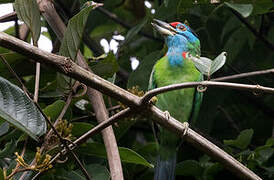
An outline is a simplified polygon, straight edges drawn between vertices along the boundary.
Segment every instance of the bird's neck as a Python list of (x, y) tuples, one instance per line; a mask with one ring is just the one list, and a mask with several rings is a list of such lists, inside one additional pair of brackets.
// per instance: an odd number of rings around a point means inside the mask
[(172, 66), (183, 66), (184, 62), (184, 59), (182, 55), (183, 52), (187, 52), (188, 51), (187, 44), (187, 39), (183, 37), (179, 36), (177, 37), (169, 37), (166, 39), (167, 47), (168, 45), (168, 50), (166, 55), (168, 58), (169, 64)]

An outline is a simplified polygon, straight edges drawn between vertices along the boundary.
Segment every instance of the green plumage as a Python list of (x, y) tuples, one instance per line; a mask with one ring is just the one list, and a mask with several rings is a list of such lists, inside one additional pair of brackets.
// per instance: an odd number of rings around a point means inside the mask
[[(172, 91), (158, 95), (157, 98), (156, 106), (165, 111), (169, 111), (170, 115), (181, 122), (185, 122), (189, 121), (194, 122), (197, 116), (202, 99), (202, 94), (198, 92), (195, 88), (186, 88), (188, 89), (178, 90)], [(186, 82), (201, 81), (202, 77), (201, 73), (196, 69), (192, 61), (187, 59), (184, 60), (184, 66), (170, 66), (167, 56), (165, 56), (156, 62), (150, 81), (150, 86), (148, 86), (152, 89), (158, 87), (168, 86), (168, 85), (181, 83)], [(167, 130), (160, 128), (160, 137), (161, 151), (164, 156), (167, 157), (176, 150), (176, 148), (179, 142), (179, 137), (173, 133)], [(173, 151), (169, 153), (170, 149), (173, 149)], [(167, 148), (167, 150), (164, 149)]]

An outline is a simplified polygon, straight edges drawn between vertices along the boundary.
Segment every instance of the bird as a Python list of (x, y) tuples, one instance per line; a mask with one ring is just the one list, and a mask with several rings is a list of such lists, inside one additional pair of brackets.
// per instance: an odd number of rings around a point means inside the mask
[[(197, 35), (194, 32), (186, 23), (177, 22), (167, 23), (157, 19), (153, 19), (152, 26), (156, 30), (162, 35), (163, 35), (168, 49), (164, 57), (158, 60), (153, 67), (149, 82), (149, 90), (165, 86), (186, 82), (201, 81), (203, 80), (203, 76), (196, 68), (194, 62), (187, 58), (188, 53), (195, 57), (200, 56), (200, 42)], [(171, 91), (157, 95), (157, 100), (155, 104), (157, 107), (166, 112), (168, 116), (170, 115), (181, 122), (193, 123), (198, 115), (202, 99), (202, 92), (194, 88), (188, 88), (186, 89)], [(158, 150), (155, 167), (154, 180), (171, 180), (175, 179), (175, 171), (177, 155), (177, 150), (182, 141), (180, 137), (173, 133), (159, 126), (158, 143)]]

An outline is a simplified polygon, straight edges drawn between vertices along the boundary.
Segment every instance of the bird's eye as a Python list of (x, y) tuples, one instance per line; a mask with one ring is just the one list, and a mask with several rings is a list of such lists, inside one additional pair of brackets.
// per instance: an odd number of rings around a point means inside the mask
[(183, 31), (186, 31), (186, 27), (182, 25), (181, 24), (178, 28)]

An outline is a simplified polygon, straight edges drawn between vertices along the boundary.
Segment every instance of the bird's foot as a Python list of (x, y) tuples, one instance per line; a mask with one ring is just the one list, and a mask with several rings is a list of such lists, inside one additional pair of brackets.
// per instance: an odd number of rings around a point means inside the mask
[(183, 122), (184, 130), (182, 136), (183, 134), (183, 137), (187, 134), (189, 126), (189, 123), (187, 122)]
[(149, 103), (155, 105), (158, 100), (156, 96), (154, 96), (150, 99)]
[(170, 118), (170, 113), (168, 111), (164, 111), (165, 118), (169, 120)]

